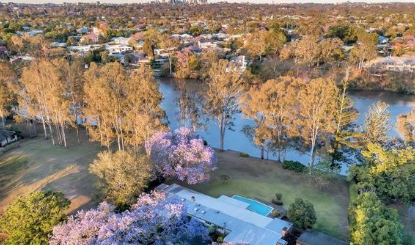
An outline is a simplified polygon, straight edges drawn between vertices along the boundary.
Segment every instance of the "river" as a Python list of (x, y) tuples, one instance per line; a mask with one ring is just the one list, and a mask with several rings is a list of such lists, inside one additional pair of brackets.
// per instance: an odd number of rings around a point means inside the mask
[[(409, 95), (404, 95), (399, 93), (379, 91), (352, 91), (348, 94), (355, 102), (355, 106), (360, 114), (356, 122), (358, 124), (362, 124), (366, 113), (371, 105), (380, 101), (387, 103), (391, 114), (391, 122), (395, 123), (398, 115), (410, 112), (415, 106), (415, 96)], [(234, 131), (226, 130), (225, 141), (225, 149), (228, 149), (240, 152), (248, 153), (250, 156), (259, 157), (260, 153), (259, 149), (255, 147), (241, 131), (244, 125), (253, 125), (252, 121), (240, 114), (236, 116)], [(175, 79), (157, 79), (160, 86), (160, 91), (162, 92), (164, 99), (161, 106), (165, 110), (169, 120), (169, 125), (171, 129), (177, 129), (180, 125), (178, 117), (179, 109), (176, 102), (178, 98)], [(220, 148), (219, 131), (217, 127), (212, 121), (207, 121), (208, 129), (198, 132), (212, 147)], [(309, 159), (308, 154), (302, 154), (293, 150), (287, 153), (286, 159), (299, 161), (305, 164)], [(198, 90), (200, 86), (195, 81), (188, 81), (188, 85), (190, 89)], [(389, 131), (390, 135), (400, 137), (395, 127)], [(347, 174), (348, 165), (344, 164), (340, 172), (343, 175)], [(270, 154), (269, 159), (276, 159)]]

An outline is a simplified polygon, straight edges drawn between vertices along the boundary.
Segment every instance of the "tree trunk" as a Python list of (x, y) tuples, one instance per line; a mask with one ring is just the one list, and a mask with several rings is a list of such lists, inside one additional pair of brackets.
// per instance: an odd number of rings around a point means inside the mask
[(225, 125), (225, 116), (222, 114), (220, 121), (220, 147), (221, 151), (224, 151), (224, 146), (225, 130), (226, 130)]
[(62, 145), (61, 129), (60, 128), (59, 124), (56, 124), (55, 126), (55, 130), (57, 138), (58, 144), (61, 145)]
[(261, 148), (261, 158), (263, 161), (264, 157), (264, 152), (265, 148), (263, 145)]
[(65, 148), (67, 148), (67, 144), (65, 132), (64, 127), (65, 126), (61, 125), (62, 135), (63, 143)]
[(220, 150), (223, 151), (224, 151), (224, 133), (221, 132), (220, 137)]
[(2, 128), (5, 129), (6, 129), (6, 120), (4, 116), (1, 117), (2, 121)]
[(169, 70), (170, 73), (170, 77), (172, 74), (172, 62), (171, 55), (169, 55), (169, 66), (170, 72)]
[(309, 173), (311, 176), (312, 172), (314, 165), (314, 155), (315, 143), (315, 139), (312, 139), (312, 142), (310, 152), (310, 156), (309, 169)]
[(55, 140), (54, 139), (52, 126), (49, 122), (48, 125), (51, 137), (52, 143), (54, 146), (55, 144)]
[(277, 160), (280, 164), (281, 162), (281, 150), (279, 147), (277, 150)]
[(42, 115), (42, 121), (44, 133), (45, 140), (49, 139), (48, 138), (46, 126), (46, 123), (44, 118)]
[(75, 113), (75, 124), (77, 139), (78, 145), (80, 142), (79, 130), (78, 119), (78, 115), (79, 114)]

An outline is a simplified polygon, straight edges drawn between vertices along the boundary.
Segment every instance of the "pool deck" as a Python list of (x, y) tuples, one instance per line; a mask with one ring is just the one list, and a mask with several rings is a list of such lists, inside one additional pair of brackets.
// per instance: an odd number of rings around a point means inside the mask
[(257, 212), (254, 210), (249, 209), (249, 208), (252, 204), (245, 202), (241, 200), (235, 199), (235, 197), (239, 197), (239, 198), (254, 202), (259, 204), (260, 205), (264, 206), (269, 208), (271, 210), (266, 214), (264, 214), (258, 213), (265, 216), (269, 216), (272, 212), (274, 209), (275, 208), (271, 206), (266, 204), (261, 201), (255, 199), (249, 198), (243, 196), (237, 195), (233, 195), (232, 198), (240, 202), (242, 202), (248, 204), (248, 206), (246, 208), (254, 212)]

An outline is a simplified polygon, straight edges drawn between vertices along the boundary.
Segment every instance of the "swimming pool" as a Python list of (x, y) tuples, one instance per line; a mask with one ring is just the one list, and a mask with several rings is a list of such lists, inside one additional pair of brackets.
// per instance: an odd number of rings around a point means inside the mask
[(264, 216), (266, 216), (272, 212), (273, 208), (269, 206), (255, 200), (251, 199), (236, 195), (235, 194), (232, 198), (243, 202), (249, 204), (248, 208), (247, 209), (251, 211), (255, 212)]

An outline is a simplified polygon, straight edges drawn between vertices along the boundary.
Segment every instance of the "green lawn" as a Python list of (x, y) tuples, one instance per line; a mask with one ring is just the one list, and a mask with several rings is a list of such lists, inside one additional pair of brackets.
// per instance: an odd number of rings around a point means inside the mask
[[(321, 189), (310, 184), (306, 175), (300, 174), (282, 169), (279, 163), (271, 161), (240, 157), (238, 153), (232, 152), (218, 152), (219, 168), (212, 176), (212, 181), (207, 184), (202, 184), (188, 187), (206, 194), (217, 197), (223, 194), (231, 196), (236, 194), (259, 199), (269, 203), (277, 192), (282, 193), (283, 197), (284, 207), (287, 208), (295, 199), (300, 197), (313, 203), (317, 214), (317, 223), (314, 229), (344, 240), (348, 240), (349, 233), (348, 228), (347, 213), (349, 201), (349, 195), (347, 182), (342, 179), (337, 180), (328, 187)], [(218, 178), (223, 174), (229, 175), (231, 178), (229, 182), (225, 184)]]

